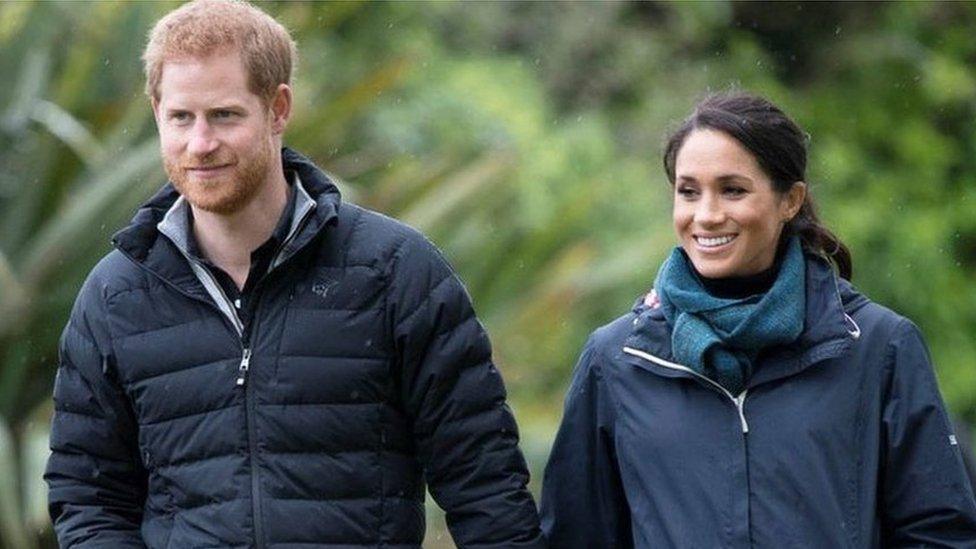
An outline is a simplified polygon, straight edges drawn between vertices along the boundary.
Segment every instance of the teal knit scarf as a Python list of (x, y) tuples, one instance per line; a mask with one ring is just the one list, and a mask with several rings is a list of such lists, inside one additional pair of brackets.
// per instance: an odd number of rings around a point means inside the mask
[(789, 344), (798, 338), (803, 328), (805, 309), (805, 265), (799, 238), (791, 237), (776, 280), (766, 293), (739, 299), (725, 299), (712, 296), (705, 289), (681, 247), (675, 249), (661, 267), (655, 285), (665, 317), (672, 330), (672, 351), (676, 361), (715, 381), (734, 395), (741, 394), (752, 372), (753, 364), (760, 351), (773, 346)]

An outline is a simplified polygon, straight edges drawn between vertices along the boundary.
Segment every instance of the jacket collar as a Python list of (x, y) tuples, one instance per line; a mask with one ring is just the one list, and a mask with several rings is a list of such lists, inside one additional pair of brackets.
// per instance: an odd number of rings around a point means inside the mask
[[(868, 302), (845, 281), (839, 280), (826, 260), (816, 256), (806, 255), (806, 302), (804, 328), (798, 340), (789, 345), (773, 348), (761, 354), (757, 362), (757, 368), (748, 382), (748, 388), (777, 379), (793, 375), (821, 361), (838, 357), (848, 352), (859, 333), (859, 329), (848, 314)], [(674, 361), (671, 345), (671, 331), (660, 308), (649, 307), (639, 300), (634, 308), (635, 317), (632, 330), (625, 341), (625, 346), (669, 362)], [(688, 377), (685, 373), (634, 357), (635, 363), (658, 374), (670, 377)]]
[[(191, 256), (191, 228), (187, 211), (189, 204), (183, 196), (179, 196), (156, 226), (158, 231), (169, 239), (184, 255)], [(294, 238), (306, 215), (318, 206), (304, 188), (300, 176), (296, 175), (295, 186), (295, 201), (292, 208), (288, 231), (282, 242), (287, 244)]]
[[(169, 181), (138, 210), (129, 225), (115, 234), (112, 239), (113, 245), (135, 262), (192, 297), (206, 299), (207, 293), (185, 257), (188, 227), (181, 209), (186, 207), (185, 201)], [(335, 222), (341, 201), (339, 190), (331, 179), (308, 159), (291, 149), (282, 148), (282, 169), (296, 172), (298, 180), (295, 210), (288, 236), (272, 268), (276, 267), (300, 250), (325, 228)]]

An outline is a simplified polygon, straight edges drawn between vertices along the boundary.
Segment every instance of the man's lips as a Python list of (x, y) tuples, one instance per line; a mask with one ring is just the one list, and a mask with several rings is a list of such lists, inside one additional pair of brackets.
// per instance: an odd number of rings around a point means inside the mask
[(222, 165), (200, 166), (192, 166), (183, 168), (188, 171), (200, 172), (204, 172), (217, 171), (231, 166), (231, 164), (220, 164)]
[(223, 174), (225, 170), (233, 166), (230, 164), (219, 164), (221, 165), (199, 166), (188, 167), (184, 168), (185, 172), (189, 175), (200, 178), (208, 178), (217, 177)]

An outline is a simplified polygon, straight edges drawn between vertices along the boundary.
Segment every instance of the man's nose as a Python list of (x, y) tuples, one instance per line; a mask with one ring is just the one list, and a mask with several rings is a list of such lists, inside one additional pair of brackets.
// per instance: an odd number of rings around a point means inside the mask
[(219, 142), (211, 125), (205, 119), (196, 121), (191, 131), (187, 145), (187, 149), (189, 153), (195, 156), (200, 157), (206, 156), (214, 152), (219, 146)]

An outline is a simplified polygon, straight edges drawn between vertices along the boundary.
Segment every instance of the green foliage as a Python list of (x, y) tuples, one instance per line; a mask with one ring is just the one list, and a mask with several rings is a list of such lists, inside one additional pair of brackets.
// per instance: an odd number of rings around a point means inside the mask
[[(663, 136), (705, 92), (737, 86), (763, 93), (785, 106), (811, 135), (810, 183), (826, 220), (854, 250), (856, 283), (871, 297), (913, 319), (926, 334), (948, 402), (956, 413), (976, 422), (976, 339), (976, 125), (974, 5), (937, 3), (835, 4), (685, 3), (336, 3), (267, 4), (295, 34), (302, 56), (295, 85), (295, 114), (286, 140), (338, 176), (346, 198), (400, 218), (429, 233), (459, 270), (495, 343), (496, 359), (507, 380), (531, 466), (539, 480), (575, 358), (588, 332), (623, 312), (649, 287), (659, 262), (672, 245), (669, 190), (659, 164)], [(43, 507), (42, 470), (58, 335), (83, 277), (108, 247), (108, 238), (163, 180), (150, 111), (143, 95), (139, 56), (148, 27), (175, 3), (0, 2), (0, 131), (0, 425), (0, 546), (33, 547), (52, 545)], [(429, 546), (450, 546), (440, 525), (431, 533)]]

